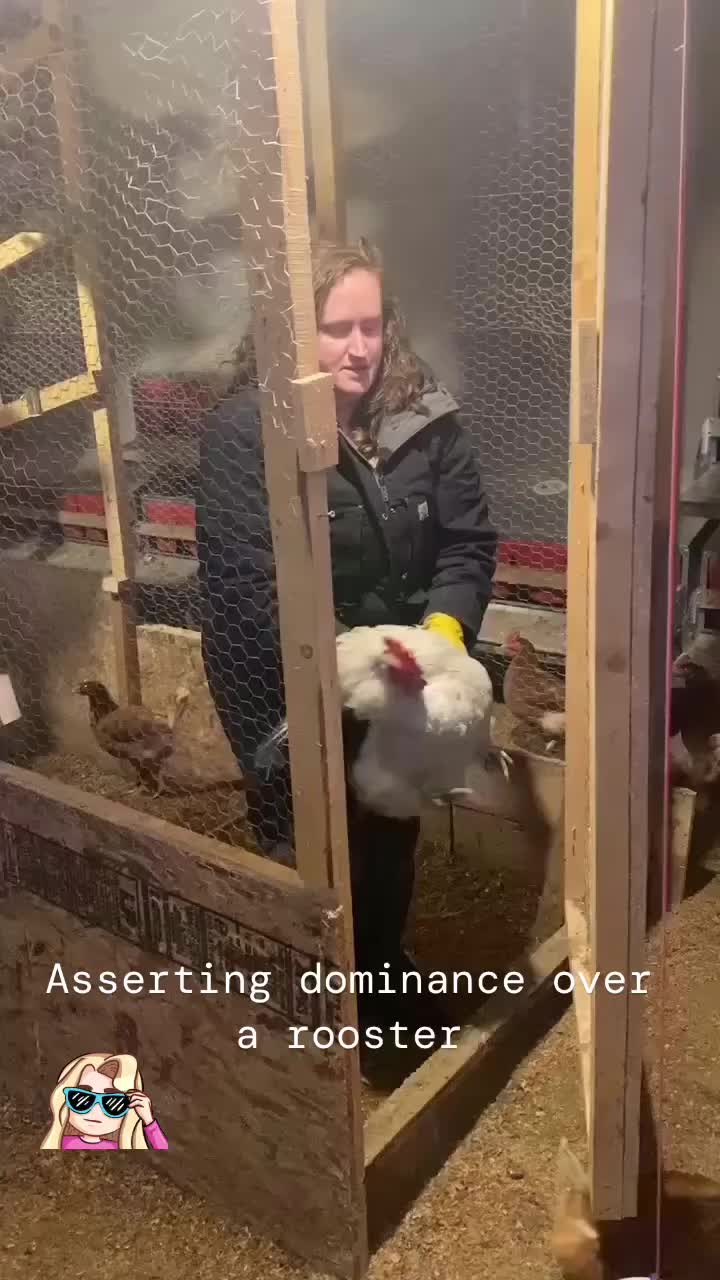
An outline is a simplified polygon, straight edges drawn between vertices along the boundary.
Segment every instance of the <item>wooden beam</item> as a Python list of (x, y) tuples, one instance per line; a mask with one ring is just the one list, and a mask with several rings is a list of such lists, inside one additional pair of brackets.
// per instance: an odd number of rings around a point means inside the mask
[[(49, 838), (55, 838), (59, 832), (75, 832), (75, 840), (83, 832), (91, 844), (111, 853), (121, 854), (136, 846), (152, 859), (164, 845), (170, 847), (201, 872), (203, 865), (212, 865), (221, 874), (246, 874), (263, 883), (263, 892), (273, 894), (268, 924), (285, 909), (283, 894), (293, 890), (299, 900), (308, 896), (296, 871), (272, 860), (195, 832), (100, 796), (16, 766), (0, 763), (0, 811), (8, 822), (15, 822)], [(333, 903), (329, 896), (324, 899), (330, 909)], [(268, 890), (266, 881), (274, 887)]]
[[(571, 540), (576, 560), (570, 569), (568, 662), (570, 694), (567, 751), (573, 774), (568, 786), (566, 911), (576, 966), (601, 972), (641, 970), (645, 949), (651, 790), (649, 747), (651, 720), (651, 585), (658, 549), (654, 490), (667, 254), (673, 244), (672, 187), (677, 186), (680, 119), (676, 61), (683, 55), (676, 22), (682, 0), (591, 0), (578, 6), (578, 109), (591, 148), (599, 127), (600, 144), (593, 171), (585, 154), (583, 126), (577, 132), (574, 346), (571, 454), (574, 471)], [(627, 993), (615, 996), (599, 986), (591, 1000), (577, 1005), (588, 1121), (593, 1208), (596, 1219), (631, 1217), (636, 1213), (640, 1136), (642, 1006)], [(597, 434), (593, 445), (592, 413), (583, 411), (583, 382), (591, 382), (589, 326), (596, 325), (598, 352)], [(586, 263), (595, 242), (596, 301), (594, 311)], [(586, 616), (587, 620), (587, 695), (581, 678)], [(587, 771), (587, 797), (580, 795), (579, 760)], [(583, 59), (589, 75), (584, 87), (580, 69)], [(587, 583), (587, 604), (582, 603), (582, 580)], [(580, 718), (587, 711), (585, 741)]]
[(36, 252), (46, 247), (50, 239), (43, 233), (30, 231), (19, 233), (0, 244), (0, 271), (4, 271)]
[(346, 235), (346, 204), (343, 182), (341, 125), (339, 103), (335, 82), (336, 70), (332, 37), (333, 6), (338, 0), (301, 0), (300, 16), (303, 35), (304, 69), (304, 88), (308, 110), (309, 136), (309, 155), (313, 178), (316, 233), (320, 238), (344, 242)]
[[(266, 480), (275, 558), (292, 785), (296, 862), (301, 878), (311, 887), (333, 886), (341, 908), (340, 923), (349, 964), (355, 965), (343, 747), (336, 655), (326, 471), (337, 461), (336, 413), (330, 380), (318, 376), (317, 337), (305, 176), (306, 166), (296, 0), (269, 0), (267, 6), (274, 84), (259, 115), (257, 172), (265, 176), (246, 193), (255, 210), (248, 219), (259, 227), (254, 270), (254, 329), (259, 380)], [(366, 1273), (368, 1256), (364, 1209), (362, 1120), (359, 1057), (354, 1050), (346, 1055), (347, 1110), (353, 1159), (351, 1197), (357, 1210), (354, 1225), (355, 1275)], [(354, 1021), (357, 1017), (356, 997), (350, 995), (346, 1009)], [(267, 165), (268, 146), (275, 152), (272, 172)]]
[[(263, 253), (276, 253), (282, 265), (273, 276), (271, 289), (256, 296), (256, 341), (261, 380), (269, 392), (262, 398), (267, 486), (274, 536), (293, 785), (298, 869), (309, 884), (332, 883), (349, 913), (351, 909), (341, 725), (335, 650), (335, 627), (327, 504), (327, 470), (338, 460), (334, 400), (329, 379), (317, 376), (317, 344), (307, 204), (302, 177), (305, 165), (297, 21), (295, 0), (271, 0), (270, 10), (278, 121), (278, 158), (283, 224), (263, 234)], [(285, 431), (277, 430), (280, 404)]]
[[(679, 201), (682, 160), (684, 44), (684, 0), (657, 0), (653, 18), (648, 119), (646, 195), (644, 231), (635, 484), (631, 524), (633, 536), (630, 691), (630, 851), (628, 971), (645, 968), (649, 876), (654, 865), (653, 850), (662, 844), (665, 791), (665, 752), (666, 673), (672, 660), (667, 631), (668, 609), (675, 610), (667, 591), (669, 561), (677, 549), (669, 545), (672, 459), (665, 461), (666, 435), (672, 431), (674, 392), (675, 345), (683, 339), (675, 330)], [(632, 1001), (628, 1017), (625, 1162), (626, 1214), (634, 1214), (639, 1173), (643, 1032), (645, 1022)], [(683, 894), (694, 808), (692, 792), (672, 790), (667, 817), (672, 894)], [(667, 481), (660, 475), (667, 465)]]
[(525, 961), (518, 962), (517, 970), (525, 977), (522, 992), (510, 993), (502, 988), (488, 999), (472, 1022), (461, 1030), (454, 1049), (439, 1049), (369, 1117), (365, 1127), (365, 1174), (370, 1238), (373, 1248), (396, 1223), (428, 1180), (438, 1171), (481, 1112), (505, 1084), (510, 1073), (568, 1002), (556, 993), (553, 979), (567, 964), (567, 941), (564, 928), (544, 943)]
[[(566, 661), (566, 712), (565, 839), (565, 896), (570, 960), (574, 973), (587, 970), (589, 962), (589, 889), (587, 870), (590, 829), (590, 584), (590, 543), (593, 520), (593, 493), (597, 395), (598, 326), (597, 321), (599, 161), (603, 27), (605, 0), (578, 0), (576, 34), (572, 297), (571, 392), (570, 415)], [(575, 997), (586, 1121), (590, 1133), (590, 1002), (581, 985)]]
[(55, 410), (98, 397), (98, 389), (94, 374), (87, 373), (29, 392), (23, 398), (0, 405), (0, 429), (8, 429)]
[[(113, 374), (109, 341), (101, 313), (99, 290), (100, 271), (95, 246), (89, 233), (79, 239), (73, 250), (80, 321), (87, 368), (102, 382), (103, 406), (92, 414), (104, 498), (112, 576), (120, 582), (131, 582), (135, 576), (135, 544), (132, 513), (122, 455), (123, 439), (134, 435), (134, 424), (129, 426), (122, 418), (132, 413), (132, 401), (124, 394), (125, 388)], [(80, 117), (72, 92), (79, 93), (83, 80), (76, 58), (67, 50), (52, 62), (54, 100), (66, 196), (69, 204), (81, 206), (83, 200)], [(117, 696), (121, 703), (137, 704), (141, 702), (141, 678), (134, 608), (128, 592), (112, 598), (112, 615), (115, 649)], [(45, 19), (60, 28), (63, 12), (60, 0), (44, 0)]]

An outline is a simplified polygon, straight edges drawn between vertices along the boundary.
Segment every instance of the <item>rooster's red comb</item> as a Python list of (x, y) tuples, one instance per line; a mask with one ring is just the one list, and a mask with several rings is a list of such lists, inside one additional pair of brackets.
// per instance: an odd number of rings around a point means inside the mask
[(401, 682), (415, 685), (420, 688), (424, 686), (425, 680), (424, 674), (415, 656), (407, 646), (394, 637), (384, 637), (385, 652), (394, 661), (391, 669), (395, 675), (400, 677)]

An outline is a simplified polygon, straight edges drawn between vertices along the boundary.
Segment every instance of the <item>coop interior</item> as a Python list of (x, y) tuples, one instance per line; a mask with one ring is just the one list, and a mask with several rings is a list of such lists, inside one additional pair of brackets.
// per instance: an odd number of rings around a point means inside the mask
[[(121, 18), (100, 4), (82, 15), (83, 68), (40, 59), (4, 81), (3, 286), (2, 400), (14, 406), (81, 373), (90, 363), (71, 218), (92, 238), (107, 364), (117, 382), (114, 420), (124, 529), (108, 518), (92, 410), (83, 399), (54, 408), (65, 392), (45, 392), (50, 411), (9, 424), (2, 434), (3, 651), (23, 717), (3, 731), (4, 759), (228, 843), (255, 850), (241, 773), (208, 688), (202, 650), (195, 508), (203, 418), (228, 388), (235, 349), (249, 325), (250, 301), (235, 149), (223, 96), (230, 69), (209, 40), (210, 17), (161, 8)], [(427, 812), (410, 941), (424, 964), (483, 970), (504, 965), (560, 925), (558, 882), (545, 894), (548, 841), (527, 833), (523, 802), (544, 832), (559, 821), (561, 741), (549, 744), (503, 704), (504, 639), (517, 628), (534, 641), (552, 682), (562, 678), (566, 555), (572, 172), (573, 5), (564, 0), (533, 17), (460, 3), (441, 35), (430, 7), (360, 4), (334, 14), (332, 59), (340, 91), (333, 107), (342, 120), (346, 236), (378, 243), (418, 352), (459, 401), (485, 478), (500, 543), (494, 593), (477, 649), (493, 677), (499, 704), (498, 741), (535, 750), (541, 757), (540, 797), (510, 800), (498, 786), (488, 792), (486, 814)], [(119, 703), (117, 635), (131, 609), (136, 632), (142, 703), (172, 721), (178, 694), (188, 690), (159, 795), (97, 744), (86, 698), (74, 692), (83, 681), (100, 680)], [(242, 648), (231, 659), (267, 733), (275, 726), (258, 675), (244, 663)], [(438, 54), (437, 39), (455, 67), (456, 89), (449, 102), (442, 81), (430, 88), (422, 72)], [(476, 144), (469, 164), (462, 121), (476, 119)], [(304, 44), (306, 76), (315, 84), (317, 45)], [(416, 43), (410, 56), (399, 33), (412, 20)], [(185, 106), (190, 84), (200, 108), (194, 117)], [(126, 578), (120, 598), (106, 587)]]
[[(208, 422), (237, 391), (238, 350), (261, 316), (271, 335), (260, 354), (283, 384), (298, 350), (284, 350), (287, 269), (273, 210), (289, 196), (274, 129), (261, 119), (275, 93), (265, 12), (294, 27), (295, 4), (228, 3), (208, 10), (183, 0), (17, 0), (0, 15), (0, 762), (221, 845), (221, 858), (244, 852), (299, 870), (288, 825), (291, 800), (284, 773), (257, 792), (256, 751), (289, 714), (292, 764), (322, 756), (309, 718), (303, 726), (303, 665), (271, 672), (275, 611), (300, 617), (302, 594), (329, 590), (325, 560), (289, 558), (309, 490), (298, 489), (282, 393), (262, 423), (274, 542), (256, 504), (261, 445), (234, 458), (236, 510), (220, 508), (203, 450)], [(298, 0), (296, 14), (306, 188), (290, 195), (306, 205), (311, 233), (373, 242), (382, 252), (388, 288), (401, 304), (412, 346), (454, 398), (481, 468), (499, 544), (491, 597), (473, 653), (493, 679), (495, 744), (511, 757), (510, 777), (473, 765), (467, 796), (424, 807), (406, 942), (422, 971), (507, 973), (540, 961), (545, 979), (567, 956), (565, 680), (571, 613), (571, 413), (577, 32), (584, 0), (446, 0), (442, 6), (410, 0)], [(684, 400), (672, 653), (701, 664), (701, 701), (707, 713), (720, 678), (720, 371), (715, 319), (720, 252), (716, 228), (720, 181), (713, 153), (720, 18), (711, 0), (697, 1), (688, 75), (685, 362), (678, 374)], [(707, 992), (718, 989), (707, 947), (720, 920), (716, 726), (673, 737), (669, 890), (678, 920), (678, 956), (687, 938), (708, 981), (703, 998), (683, 987), (696, 1028), (670, 1000), (663, 1035), (688, 1034), (694, 1079), (706, 1102), (693, 1110), (679, 1062), (664, 1095), (686, 1129), (676, 1143), (686, 1173), (720, 1176), (700, 1136), (718, 1132), (717, 1011)], [(359, 1085), (366, 1160), (399, 1128), (412, 1084), (422, 1093), (429, 1055), (389, 1054), (384, 1073)], [(238, 590), (226, 616), (206, 613), (200, 577), (203, 538), (223, 564), (223, 532), (243, 528), (266, 578)], [(453, 1022), (484, 1036), (485, 994), (461, 980), (449, 1003)], [(581, 1104), (581, 1070), (573, 1048), (563, 1088)], [(546, 1165), (554, 1158), (538, 1097), (533, 1120)], [(285, 661), (303, 627), (287, 623)], [(297, 580), (302, 565), (315, 565), (314, 585)], [(653, 1084), (662, 1056), (651, 1031)], [(678, 699), (699, 678), (678, 675)], [(307, 795), (317, 782), (308, 764)]]

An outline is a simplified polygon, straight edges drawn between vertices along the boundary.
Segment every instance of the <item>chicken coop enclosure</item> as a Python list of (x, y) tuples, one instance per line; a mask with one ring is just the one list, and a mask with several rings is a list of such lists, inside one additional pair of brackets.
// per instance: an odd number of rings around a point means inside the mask
[[(430, 0), (231, 0), (210, 10), (178, 0), (19, 0), (0, 14), (0, 670), (13, 689), (0, 729), (5, 1044), (0, 1058), (2, 1087), (42, 1107), (63, 1063), (102, 1044), (135, 1055), (159, 1088), (171, 1150), (159, 1160), (175, 1179), (336, 1275), (363, 1275), (371, 1246), (472, 1122), (497, 1055), (523, 1052), (551, 1016), (554, 976), (569, 963), (575, 974), (644, 971), (647, 890), (653, 867), (667, 880), (669, 830), (682, 847), (691, 794), (664, 794), (672, 449), (681, 201), (684, 3), (674, 0), (446, 0), (441, 19)], [(302, 985), (303, 974), (353, 968), (352, 897), (333, 571), (336, 536), (327, 485), (339, 458), (332, 376), (319, 368), (311, 248), (315, 239), (361, 240), (381, 248), (388, 285), (406, 313), (409, 338), (468, 428), (499, 537), (493, 592), (474, 652), (493, 675), (497, 744), (513, 756), (509, 781), (473, 771), (470, 801), (424, 812), (421, 854), (429, 904), (458, 889), (454, 844), (461, 826), (488, 885), (499, 820), (524, 831), (530, 848), (507, 895), (479, 893), (457, 938), (431, 917), (426, 960), (436, 969), (492, 964), (522, 972), (525, 990), (458, 1007), (458, 1048), (435, 1052), (367, 1114), (357, 1047), (355, 994)], [(599, 987), (584, 999), (574, 990), (594, 1204), (598, 1217), (633, 1216), (638, 1172), (642, 1049), (637, 1001)], [(218, 994), (48, 991), (57, 961), (67, 971), (145, 972), (171, 962), (226, 984)], [(263, 777), (258, 749), (287, 718), (287, 760)], [(268, 1000), (252, 998), (254, 971), (268, 971)], [(289, 1052), (294, 1027), (305, 1035), (303, 1053)], [(237, 1045), (240, 1026), (257, 1038), (252, 1049)]]

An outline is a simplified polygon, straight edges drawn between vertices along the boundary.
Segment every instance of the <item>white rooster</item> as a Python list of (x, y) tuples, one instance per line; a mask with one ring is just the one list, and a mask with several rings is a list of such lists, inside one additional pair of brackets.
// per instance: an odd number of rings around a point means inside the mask
[[(342, 707), (368, 728), (361, 746), (350, 766), (350, 783), (363, 806), (389, 818), (405, 819), (419, 816), (427, 802), (441, 803), (472, 793), (466, 785), (469, 766), (497, 759), (507, 779), (507, 755), (492, 745), (493, 688), (484, 665), (455, 647), (446, 637), (421, 627), (384, 625), (349, 629), (337, 637), (337, 661)], [(260, 770), (275, 762), (277, 749), (287, 738), (285, 723), (258, 750), (255, 763)]]

